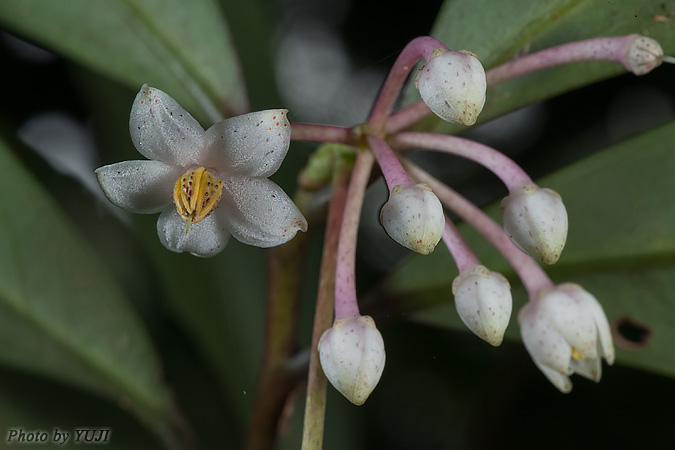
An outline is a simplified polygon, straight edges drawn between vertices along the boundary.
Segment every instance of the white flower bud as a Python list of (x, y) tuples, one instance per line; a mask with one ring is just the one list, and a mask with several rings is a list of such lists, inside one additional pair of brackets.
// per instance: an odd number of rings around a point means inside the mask
[(453, 280), (452, 291), (455, 298), (455, 304), (458, 314), (462, 321), (473, 333), (493, 346), (499, 346), (502, 342), (505, 331), (509, 321), (512, 310), (512, 299), (509, 282), (502, 274), (492, 271), (481, 265), (477, 265), (470, 269), (464, 271)]
[(385, 351), (382, 337), (373, 320), (370, 316), (360, 316), (352, 318), (344, 317), (336, 319), (332, 327), (324, 332), (318, 344), (320, 360), (323, 371), (330, 383), (351, 402), (356, 405), (362, 405), (378, 383), (385, 365)]
[(625, 60), (625, 68), (636, 75), (643, 75), (660, 66), (663, 61), (664, 53), (660, 44), (654, 39), (639, 35), (635, 35), (628, 50)]
[(432, 54), (417, 76), (416, 85), (425, 104), (437, 115), (443, 120), (468, 126), (473, 125), (476, 121), (484, 105), (486, 96), (487, 82), (484, 69), (474, 53), (467, 51), (454, 51), (438, 48)]
[(608, 364), (612, 365), (615, 357), (612, 336), (607, 318), (599, 302), (579, 285), (571, 283), (564, 283), (551, 290), (541, 292), (537, 297), (526, 304), (521, 310), (518, 317), (521, 328), (521, 335), (525, 346), (537, 366), (558, 389), (566, 393), (573, 389), (568, 375), (576, 373), (597, 382), (601, 377), (601, 360), (603, 356)]
[(426, 255), (432, 252), (440, 240), (445, 226), (445, 217), (442, 205), (439, 200), (428, 185), (423, 183), (415, 185), (397, 185), (392, 189), (389, 199), (382, 208), (380, 214), (380, 220), (388, 235), (399, 244), (418, 253)]
[(504, 228), (512, 242), (525, 253), (548, 264), (552, 264), (557, 261), (565, 245), (568, 228), (567, 212), (559, 194), (551, 189), (541, 188), (532, 184), (528, 184), (502, 199), (501, 206)]

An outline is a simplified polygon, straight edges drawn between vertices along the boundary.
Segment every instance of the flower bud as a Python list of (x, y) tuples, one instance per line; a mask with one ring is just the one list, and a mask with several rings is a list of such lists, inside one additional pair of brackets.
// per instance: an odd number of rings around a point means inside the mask
[(370, 316), (358, 316), (356, 317), (344, 317), (336, 319), (332, 327), (324, 332), (319, 342), (318, 346), (321, 365), (325, 375), (332, 385), (351, 402), (356, 405), (362, 405), (378, 383), (385, 365), (385, 351), (382, 337), (373, 320)]
[(573, 389), (568, 375), (576, 373), (597, 382), (601, 377), (601, 361), (603, 357), (610, 366), (614, 361), (614, 348), (611, 332), (607, 318), (599, 302), (579, 285), (572, 283), (564, 283), (551, 290), (542, 291), (537, 297), (526, 304), (521, 310), (518, 317), (521, 328), (521, 334), (525, 347), (537, 366), (558, 389), (566, 393)]
[(484, 69), (474, 54), (468, 51), (453, 51), (441, 48), (437, 48), (432, 54), (426, 64), (420, 71), (416, 80), (416, 85), (425, 104), (437, 115), (443, 120), (468, 126), (473, 125), (476, 121), (485, 103), (487, 83)]
[(565, 245), (568, 228), (568, 223), (566, 209), (559, 194), (551, 189), (541, 188), (532, 184), (528, 184), (502, 199), (501, 206), (504, 228), (512, 242), (525, 253), (548, 264), (552, 264), (557, 261)]
[(664, 53), (660, 44), (654, 39), (639, 35), (634, 35), (626, 56), (624, 64), (627, 70), (637, 75), (643, 75), (660, 66), (663, 61)]
[(465, 270), (453, 280), (452, 291), (455, 298), (455, 304), (458, 314), (462, 321), (473, 333), (493, 346), (500, 346), (512, 311), (512, 299), (509, 282), (502, 274), (492, 271), (481, 265), (477, 265), (469, 270)]
[(396, 185), (391, 191), (389, 199), (382, 208), (380, 214), (380, 220), (387, 233), (394, 241), (407, 248), (423, 255), (431, 253), (440, 240), (445, 224), (445, 217), (442, 205), (439, 200), (428, 185), (423, 183), (415, 185)]

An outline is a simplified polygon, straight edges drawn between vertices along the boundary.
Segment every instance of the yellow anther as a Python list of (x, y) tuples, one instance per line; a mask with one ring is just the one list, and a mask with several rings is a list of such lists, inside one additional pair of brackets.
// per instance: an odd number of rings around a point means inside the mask
[(578, 360), (585, 359), (585, 357), (580, 351), (573, 347), (572, 348), (572, 352), (571, 356), (574, 360)]
[(177, 211), (183, 220), (187, 222), (186, 233), (188, 233), (191, 224), (195, 224), (203, 220), (207, 217), (214, 211), (218, 204), (222, 195), (223, 182), (208, 172), (203, 166), (192, 170), (189, 170), (177, 179), (174, 187), (173, 198)]

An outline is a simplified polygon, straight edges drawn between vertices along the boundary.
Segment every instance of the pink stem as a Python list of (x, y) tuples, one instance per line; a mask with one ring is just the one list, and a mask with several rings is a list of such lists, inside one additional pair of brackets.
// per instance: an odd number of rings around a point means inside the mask
[(356, 294), (355, 273), (355, 265), (358, 230), (363, 200), (374, 161), (372, 153), (367, 151), (361, 151), (357, 156), (348, 190), (342, 224), (340, 229), (337, 256), (337, 263), (335, 285), (335, 319), (343, 317), (356, 317), (360, 315)]
[(510, 61), (488, 70), (486, 74), (489, 85), (493, 85), (533, 72), (561, 65), (585, 61), (599, 61), (616, 62), (622, 64), (626, 69), (630, 70), (627, 59), (628, 50), (633, 39), (638, 35), (633, 34), (624, 36), (612, 37), (603, 37), (567, 43), (553, 47)]
[(452, 221), (446, 216), (445, 223), (445, 227), (443, 233), (442, 238), (449, 250), (456, 264), (460, 274), (464, 271), (480, 264), (480, 261), (475, 254)]
[(368, 134), (367, 139), (368, 143), (374, 154), (381, 169), (390, 192), (397, 185), (402, 185), (407, 186), (413, 184), (396, 156), (384, 139), (378, 135), (372, 134)]
[(445, 45), (436, 39), (428, 36), (418, 37), (409, 42), (400, 53), (386, 79), (371, 113), (368, 123), (375, 130), (382, 130), (391, 112), (404, 84), (413, 68), (420, 58), (429, 59), (432, 52), (437, 48), (448, 49)]
[[(548, 68), (570, 63), (588, 61), (597, 61), (618, 62), (628, 69), (627, 51), (631, 41), (636, 35), (596, 38), (568, 43), (547, 49), (516, 59), (508, 61), (487, 71), (486, 73), (488, 88), (516, 77)], [(387, 121), (385, 129), (389, 133), (394, 133), (403, 130), (416, 123), (431, 113), (422, 100), (420, 100), (394, 113)]]
[(291, 140), (296, 141), (331, 142), (349, 145), (354, 145), (354, 141), (351, 128), (323, 125), (300, 123), (291, 123)]
[(421, 169), (412, 163), (406, 161), (405, 165), (408, 171), (413, 177), (430, 185), (433, 191), (442, 202), (478, 231), (482, 235), (507, 259), (518, 275), (528, 293), (529, 299), (534, 299), (538, 291), (545, 288), (552, 288), (554, 285), (543, 269), (531, 258), (516, 248), (501, 227), (481, 210), (462, 196)]
[(420, 149), (433, 150), (460, 156), (479, 163), (491, 171), (500, 178), (510, 192), (514, 192), (526, 184), (534, 184), (528, 174), (512, 160), (502, 153), (490, 147), (471, 140), (450, 135), (444, 135), (432, 133), (410, 132), (403, 132), (392, 136), (391, 142), (394, 147), (401, 150)]

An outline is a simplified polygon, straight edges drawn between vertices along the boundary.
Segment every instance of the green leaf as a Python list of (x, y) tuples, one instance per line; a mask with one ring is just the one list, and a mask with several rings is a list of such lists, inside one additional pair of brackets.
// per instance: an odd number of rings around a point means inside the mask
[(50, 198), (21, 166), (4, 143), (0, 142), (0, 166), (4, 170), (0, 182), (0, 190), (9, 194), (1, 197), (0, 206), (6, 215), (0, 223), (0, 364), (57, 380), (97, 394), (128, 408), (156, 433), (170, 440), (168, 429), (171, 423), (171, 397), (160, 379), (160, 364), (141, 321), (94, 251), (84, 241)]
[(215, 122), (222, 116), (242, 113), (248, 108), (246, 93), (235, 51), (232, 45), (228, 29), (218, 5), (214, 0), (198, 0), (187, 2), (176, 0), (65, 0), (54, 2), (39, 0), (7, 0), (0, 2), (0, 22), (9, 29), (33, 41), (110, 77), (136, 90), (146, 82), (168, 93), (205, 124)]
[[(657, 0), (627, 0), (616, 2), (597, 0), (557, 0), (542, 2), (523, 0), (494, 1), (490, 0), (448, 0), (443, 5), (431, 34), (453, 49), (467, 49), (476, 53), (486, 69), (490, 68), (523, 54), (527, 54), (567, 42), (603, 36), (623, 35), (637, 33), (649, 36), (660, 42), (666, 54), (675, 54), (675, 41), (672, 37), (675, 30), (675, 22), (658, 20), (659, 16), (671, 17), (675, 12), (674, 3)], [(625, 72), (622, 66), (615, 63), (594, 62), (571, 64), (531, 74), (488, 88), (486, 104), (478, 121), (484, 122), (524, 106)], [(419, 128), (458, 133), (463, 128), (430, 116), (418, 125)]]
[[(600, 152), (539, 181), (539, 185), (552, 188), (561, 194), (568, 211), (570, 228), (566, 247), (558, 263), (545, 268), (555, 282), (573, 281), (582, 285), (599, 299), (611, 322), (621, 323), (623, 319), (629, 319), (627, 327), (638, 331), (643, 327), (652, 337), (643, 345), (630, 345), (630, 335), (617, 338), (617, 359), (620, 363), (675, 376), (675, 354), (671, 350), (675, 335), (675, 235), (675, 204), (671, 198), (675, 189), (675, 158), (672, 147), (675, 136), (675, 120), (665, 125)], [(384, 296), (397, 298), (399, 307), (410, 310), (431, 306), (427, 310), (417, 313), (416, 317), (426, 323), (455, 328), (462, 327), (452, 304), (451, 283), (457, 272), (446, 248), (439, 248), (429, 257), (412, 257), (399, 267), (383, 286)], [(504, 273), (514, 285), (514, 315), (506, 337), (518, 338), (519, 331), (515, 318), (518, 308), (527, 299), (523, 289), (518, 285), (513, 271), (501, 256), (472, 229), (463, 224), (461, 230), (484, 264), (490, 268)], [(501, 223), (497, 204), (487, 209), (488, 214)]]

